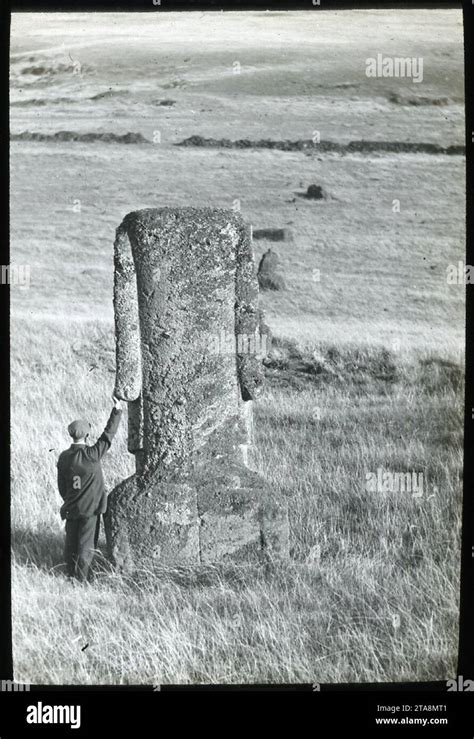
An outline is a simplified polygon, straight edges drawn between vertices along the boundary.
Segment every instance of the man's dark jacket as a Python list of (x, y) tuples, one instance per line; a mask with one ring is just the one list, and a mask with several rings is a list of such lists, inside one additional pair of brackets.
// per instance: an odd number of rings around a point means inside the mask
[(101, 436), (93, 446), (74, 443), (69, 448), (60, 454), (57, 464), (59, 492), (64, 501), (60, 511), (62, 519), (79, 519), (101, 514), (105, 512), (107, 507), (107, 498), (101, 465), (101, 459), (110, 447), (120, 422), (122, 411), (117, 409), (113, 408), (105, 429)]

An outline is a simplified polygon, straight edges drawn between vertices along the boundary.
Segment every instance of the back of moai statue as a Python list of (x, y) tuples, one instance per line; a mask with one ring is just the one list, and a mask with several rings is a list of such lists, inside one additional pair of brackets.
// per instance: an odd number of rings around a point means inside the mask
[(119, 227), (115, 244), (115, 276), (114, 295), (117, 366), (116, 395), (129, 403), (129, 450), (136, 455), (136, 474), (119, 485), (110, 495), (105, 528), (112, 557), (117, 565), (126, 569), (143, 566), (151, 560), (166, 563), (190, 562), (196, 564), (223, 560), (256, 561), (263, 555), (288, 556), (288, 523), (285, 502), (274, 500), (263, 479), (249, 467), (249, 451), (252, 441), (252, 402), (263, 382), (262, 358), (267, 338), (260, 333), (257, 283), (249, 231), (238, 214), (231, 211), (189, 208), (163, 208), (130, 213)]

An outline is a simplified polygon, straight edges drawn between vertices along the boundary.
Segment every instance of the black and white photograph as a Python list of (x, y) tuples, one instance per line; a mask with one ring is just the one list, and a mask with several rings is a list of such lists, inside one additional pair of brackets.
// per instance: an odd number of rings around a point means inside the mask
[[(164, 686), (310, 684), (315, 692), (325, 685), (444, 682), (446, 691), (474, 690), (473, 675), (458, 675), (464, 436), (466, 288), (474, 279), (466, 259), (466, 158), (463, 16), (461, 7), (324, 9), (309, 1), (306, 10), (171, 11), (153, 0), (153, 12), (12, 12), (10, 35), (10, 264), (2, 266), (2, 284), (10, 289), (11, 475), (11, 581), (13, 686)], [(32, 693), (25, 725), (59, 722)], [(80, 727), (80, 714), (70, 709), (69, 728)], [(442, 712), (425, 720), (442, 723)]]

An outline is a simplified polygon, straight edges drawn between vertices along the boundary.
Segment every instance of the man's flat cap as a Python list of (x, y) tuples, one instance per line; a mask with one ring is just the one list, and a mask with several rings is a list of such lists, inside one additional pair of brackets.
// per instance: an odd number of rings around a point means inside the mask
[(70, 435), (73, 439), (78, 439), (83, 438), (91, 431), (91, 424), (87, 420), (79, 419), (72, 422), (68, 427), (68, 431)]

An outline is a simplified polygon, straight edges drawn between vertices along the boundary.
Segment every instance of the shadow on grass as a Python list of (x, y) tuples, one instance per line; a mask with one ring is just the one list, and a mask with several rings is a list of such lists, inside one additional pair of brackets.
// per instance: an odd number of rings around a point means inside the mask
[(264, 360), (265, 374), (270, 386), (300, 390), (305, 388), (309, 383), (319, 385), (338, 385), (345, 388), (351, 387), (354, 393), (365, 390), (376, 391), (385, 393), (399, 383), (419, 388), (421, 392), (429, 394), (443, 393), (447, 390), (462, 392), (464, 384), (464, 368), (461, 361), (455, 361), (434, 355), (416, 358), (410, 363), (385, 347), (349, 345), (344, 347), (325, 345), (312, 352), (308, 349), (299, 347), (298, 343), (293, 340), (273, 338), (271, 350)]
[(292, 560), (285, 561), (265, 559), (258, 563), (249, 564), (225, 562), (208, 564), (173, 566), (156, 564), (136, 569), (133, 574), (123, 575), (122, 579), (130, 590), (150, 592), (167, 584), (188, 590), (201, 592), (206, 589), (237, 592), (255, 588), (265, 590), (272, 587), (277, 591), (281, 588), (286, 590), (289, 582), (294, 583), (298, 580), (320, 587), (322, 576), (318, 568), (310, 567)]
[[(220, 587), (224, 585), (237, 589), (244, 587), (251, 583), (273, 580), (278, 571), (281, 575), (282, 564), (268, 562), (243, 566), (231, 563), (215, 565), (178, 566), (160, 565), (137, 567), (133, 573), (126, 573), (115, 570), (107, 555), (105, 540), (101, 539), (91, 569), (91, 581), (98, 581), (105, 577), (108, 582), (110, 576), (133, 589), (150, 590), (167, 582), (189, 589), (207, 587)], [(64, 532), (44, 525), (33, 530), (23, 527), (12, 528), (11, 540), (12, 558), (18, 565), (36, 567), (41, 571), (56, 576), (67, 577), (64, 558)]]
[[(66, 570), (64, 556), (65, 533), (47, 526), (43, 526), (33, 530), (22, 527), (13, 527), (11, 533), (11, 543), (12, 559), (19, 565), (33, 565), (42, 571), (59, 576), (66, 577)], [(112, 566), (108, 560), (104, 541), (103, 545), (99, 544), (92, 567), (92, 573), (103, 572), (110, 572)]]

